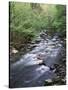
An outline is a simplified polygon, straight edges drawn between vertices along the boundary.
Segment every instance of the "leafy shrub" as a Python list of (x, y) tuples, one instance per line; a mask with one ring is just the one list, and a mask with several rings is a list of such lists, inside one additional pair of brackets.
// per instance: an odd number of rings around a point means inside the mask
[(10, 37), (11, 42), (17, 43), (17, 42), (21, 44), (22, 43), (26, 43), (30, 41), (34, 38), (35, 38), (38, 33), (43, 30), (48, 30), (49, 34), (52, 34), (56, 32), (59, 32), (62, 36), (63, 38), (66, 34), (66, 6), (62, 5), (53, 5), (37, 4), (32, 5), (34, 4), (32, 3), (26, 3), (14, 2), (10, 2), (10, 28), (11, 36), (10, 34), (11, 39)]

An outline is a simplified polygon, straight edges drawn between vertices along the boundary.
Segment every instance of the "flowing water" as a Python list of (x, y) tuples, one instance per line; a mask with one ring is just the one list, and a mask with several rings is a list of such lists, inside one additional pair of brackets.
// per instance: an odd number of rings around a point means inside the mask
[(50, 68), (51, 67), (55, 64), (59, 63), (62, 57), (62, 51), (63, 47), (61, 43), (62, 41), (58, 38), (56, 37), (58, 36), (55, 36), (51, 39), (47, 38), (46, 40), (39, 38), (41, 39), (39, 43), (35, 45), (37, 46), (34, 48), (33, 49), (33, 50), (28, 53), (27, 53), (23, 56), (22, 56), (20, 60), (10, 65), (10, 87), (14, 88), (15, 87), (26, 87), (39, 86), (43, 86), (44, 84), (44, 80), (49, 79), (51, 79), (57, 76), (55, 74)]

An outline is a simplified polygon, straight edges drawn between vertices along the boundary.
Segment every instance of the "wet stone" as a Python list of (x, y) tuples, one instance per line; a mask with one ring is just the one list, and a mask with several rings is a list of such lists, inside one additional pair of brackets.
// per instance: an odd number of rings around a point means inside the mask
[(36, 41), (35, 39), (35, 43), (37, 43), (41, 42), (41, 39), (37, 39)]
[(32, 42), (31, 43), (31, 44), (35, 44), (35, 41), (34, 41)]
[(46, 80), (45, 81), (44, 87), (45, 86), (53, 85), (53, 83), (52, 79), (48, 79)]
[(27, 48), (29, 49), (33, 48), (37, 46), (37, 44), (33, 44), (32, 46), (32, 44)]

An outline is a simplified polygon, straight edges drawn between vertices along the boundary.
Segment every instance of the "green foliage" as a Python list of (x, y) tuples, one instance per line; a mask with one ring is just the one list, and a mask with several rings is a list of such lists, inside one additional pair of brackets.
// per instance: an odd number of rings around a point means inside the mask
[(62, 34), (62, 36), (65, 36), (66, 26), (66, 17), (65, 19), (66, 15), (66, 7), (62, 5), (52, 5), (38, 4), (28, 3), (14, 2), (10, 2), (10, 28), (11, 36), (10, 34), (11, 40), (11, 41), (16, 43), (17, 42), (25, 43), (32, 40), (39, 32), (45, 29), (47, 29), (49, 33), (54, 34), (52, 33), (58, 32)]
[(66, 35), (66, 6), (60, 5), (56, 5), (57, 12), (56, 13), (55, 19), (53, 23), (53, 27), (55, 27), (56, 31), (60, 33), (62, 36), (63, 37), (67, 36)]

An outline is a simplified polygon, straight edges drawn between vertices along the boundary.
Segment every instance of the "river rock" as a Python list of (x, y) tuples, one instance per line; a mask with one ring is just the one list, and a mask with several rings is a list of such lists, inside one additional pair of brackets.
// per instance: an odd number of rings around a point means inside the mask
[(39, 43), (41, 40), (42, 39), (39, 39), (35, 40), (35, 43)]
[(50, 70), (55, 70), (55, 68), (53, 64), (50, 68)]
[(43, 62), (43, 60), (39, 60), (38, 59), (37, 64), (42, 64)]
[(66, 58), (64, 58), (61, 60), (65, 63), (66, 62)]
[(64, 82), (66, 82), (66, 79), (64, 78), (61, 80)]
[(63, 45), (59, 44), (57, 45), (60, 47)]
[(37, 46), (37, 44), (30, 44), (32, 45), (28, 46), (28, 49), (31, 49)]
[(55, 42), (56, 40), (56, 38), (53, 38), (52, 41)]
[(45, 86), (53, 85), (53, 83), (52, 79), (48, 79), (46, 80), (45, 81), (44, 87)]
[(65, 85), (66, 84), (66, 80), (61, 78), (62, 77), (58, 76), (53, 80), (53, 84), (56, 85)]
[(42, 59), (43, 60), (45, 58), (46, 54), (44, 53), (40, 53), (37, 55), (37, 59)]
[(10, 48), (10, 53), (13, 54), (19, 53), (17, 52), (19, 51), (15, 48), (14, 47)]
[(42, 32), (41, 31), (40, 36), (41, 38), (45, 40), (47, 37), (48, 37), (46, 33)]
[(31, 44), (35, 44), (35, 41), (32, 41)]

